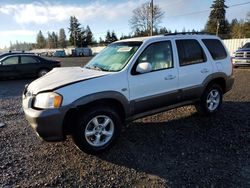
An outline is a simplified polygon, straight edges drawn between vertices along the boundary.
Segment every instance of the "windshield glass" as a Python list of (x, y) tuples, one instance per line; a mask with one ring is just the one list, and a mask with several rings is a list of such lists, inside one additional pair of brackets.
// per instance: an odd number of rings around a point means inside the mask
[(122, 70), (128, 62), (138, 49), (142, 43), (143, 42), (118, 42), (120, 43), (115, 43), (111, 44), (103, 50), (88, 63), (85, 67), (85, 68), (98, 70), (105, 71), (109, 71), (116, 72)]
[(246, 43), (242, 48), (250, 48), (250, 43)]

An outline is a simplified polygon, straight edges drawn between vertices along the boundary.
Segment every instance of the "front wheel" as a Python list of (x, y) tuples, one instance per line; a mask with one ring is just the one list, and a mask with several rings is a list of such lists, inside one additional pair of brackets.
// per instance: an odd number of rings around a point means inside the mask
[(201, 114), (204, 115), (210, 115), (215, 113), (220, 109), (222, 102), (223, 97), (223, 93), (221, 88), (219, 85), (215, 84), (208, 86), (206, 90), (204, 92), (199, 103), (196, 106), (197, 111)]
[(120, 133), (122, 123), (120, 118), (116, 111), (108, 107), (103, 107), (97, 106), (84, 112), (79, 113), (77, 122), (73, 130), (72, 136), (75, 144), (79, 149), (87, 153), (95, 154), (100, 153), (110, 148), (114, 143)]

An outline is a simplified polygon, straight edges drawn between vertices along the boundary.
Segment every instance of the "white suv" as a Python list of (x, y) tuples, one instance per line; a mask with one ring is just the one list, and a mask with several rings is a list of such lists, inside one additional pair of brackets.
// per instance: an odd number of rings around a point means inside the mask
[(82, 150), (89, 153), (96, 153), (104, 151), (112, 145), (118, 136), (124, 124), (133, 120), (181, 106), (194, 104), (199, 112), (209, 115), (218, 111), (221, 106), (223, 94), (232, 88), (233, 82), (231, 58), (219, 38), (211, 35), (190, 34), (173, 34), (160, 36), (122, 40), (111, 44), (89, 62), (85, 67), (55, 68), (43, 77), (36, 80), (26, 87), (23, 96), (23, 108), (27, 119), (31, 125), (42, 138), (47, 141), (57, 141), (64, 140), (67, 135), (72, 135), (75, 144)]

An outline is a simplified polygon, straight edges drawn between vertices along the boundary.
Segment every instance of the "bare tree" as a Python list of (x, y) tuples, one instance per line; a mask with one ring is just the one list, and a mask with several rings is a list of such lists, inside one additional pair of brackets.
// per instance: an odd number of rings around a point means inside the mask
[[(150, 3), (145, 3), (133, 10), (133, 15), (129, 22), (133, 31), (136, 32), (140, 31), (142, 33), (145, 35), (149, 35), (150, 33), (152, 22), (153, 21), (153, 29), (157, 29), (160, 22), (164, 15), (164, 13), (158, 5), (153, 5), (153, 12), (152, 10), (152, 6), (151, 8)], [(152, 18), (152, 11), (153, 13), (153, 20)]]

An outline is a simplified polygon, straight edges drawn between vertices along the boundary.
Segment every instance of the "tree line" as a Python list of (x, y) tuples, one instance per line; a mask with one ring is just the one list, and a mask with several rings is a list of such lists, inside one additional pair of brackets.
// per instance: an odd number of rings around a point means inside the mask
[[(201, 32), (207, 32), (219, 36), (223, 39), (236, 38), (250, 38), (250, 11), (247, 15), (245, 20), (232, 19), (231, 23), (227, 20), (226, 15), (226, 9), (229, 8), (225, 3), (225, 0), (214, 0), (211, 6), (211, 11), (207, 22), (204, 28)], [(151, 28), (153, 27), (153, 34), (155, 35), (165, 33), (171, 33), (171, 31), (164, 28), (159, 29), (159, 25), (164, 17), (164, 13), (158, 5), (153, 5), (153, 15), (152, 12), (152, 7), (149, 6), (149, 3), (145, 3), (133, 10), (133, 15), (129, 22), (133, 33), (130, 35), (125, 37), (145, 36), (149, 36)], [(186, 32), (186, 28), (183, 28), (182, 32)], [(194, 28), (191, 32), (195, 32)], [(177, 32), (176, 30), (173, 32)]]
[[(103, 40), (100, 36), (99, 41), (95, 40), (92, 32), (88, 24), (86, 27), (81, 25), (79, 21), (75, 16), (71, 16), (69, 20), (69, 28), (68, 26), (69, 39), (67, 39), (65, 30), (63, 28), (58, 31), (60, 32), (47, 32), (46, 38), (41, 30), (37, 35), (36, 44), (22, 43), (11, 44), (11, 49), (18, 49), (22, 47), (25, 49), (34, 48), (66, 48), (67, 46), (84, 47), (91, 45), (106, 45), (115, 41), (122, 39), (137, 37), (147, 36), (151, 35), (152, 30), (154, 35), (158, 35), (168, 33), (177, 32), (177, 30), (173, 31), (170, 30), (165, 27), (160, 27), (160, 24), (165, 14), (162, 10), (158, 5), (149, 6), (149, 3), (145, 3), (134, 9), (131, 19), (129, 20), (129, 24), (131, 28), (131, 34), (124, 34), (118, 39), (117, 34), (113, 31), (108, 30), (105, 35)], [(214, 0), (211, 6), (211, 11), (207, 22), (202, 32), (206, 32), (220, 36), (222, 39), (237, 38), (250, 38), (250, 12), (247, 14), (246, 19), (242, 20), (234, 19), (230, 22), (226, 19), (226, 11), (229, 7), (225, 4), (225, 0)], [(187, 32), (199, 32), (193, 29), (191, 30), (187, 30)], [(182, 32), (186, 32), (186, 28), (183, 28)]]

